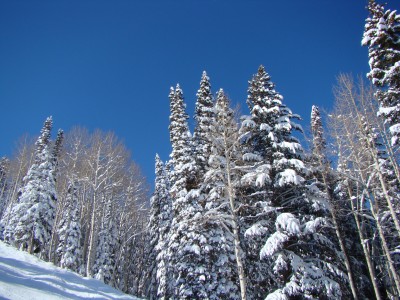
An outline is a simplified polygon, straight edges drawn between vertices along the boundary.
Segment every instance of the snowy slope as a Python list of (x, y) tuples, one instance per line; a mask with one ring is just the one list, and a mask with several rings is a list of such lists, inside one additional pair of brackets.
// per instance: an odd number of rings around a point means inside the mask
[(25, 252), (19, 251), (12, 247), (0, 242), (0, 299), (41, 299), (39, 300), (51, 299), (138, 299), (122, 293), (108, 286), (97, 280), (85, 278), (80, 276), (75, 273), (59, 268), (50, 263), (44, 262), (35, 257)]

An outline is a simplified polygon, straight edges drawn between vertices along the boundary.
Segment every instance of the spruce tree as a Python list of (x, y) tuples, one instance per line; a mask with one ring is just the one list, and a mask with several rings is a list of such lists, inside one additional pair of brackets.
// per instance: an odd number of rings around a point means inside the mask
[[(2, 157), (0, 160), (0, 220), (3, 214), (3, 213), (6, 208), (7, 204), (7, 192), (8, 188), (7, 179), (7, 174), (9, 167), (9, 161), (6, 157)], [(2, 232), (1, 228), (0, 232)]]
[(60, 154), (61, 154), (63, 141), (64, 139), (64, 134), (63, 130), (59, 129), (57, 135), (56, 139), (54, 143), (52, 154), (52, 160), (54, 165), (55, 171), (56, 174), (58, 171), (58, 162)]
[(9, 161), (7, 158), (3, 157), (0, 160), (0, 240), (4, 239), (3, 235), (4, 231), (4, 224), (2, 219), (3, 217), (6, 213), (8, 201), (8, 191), (7, 176)]
[(55, 189), (54, 168), (52, 160), (50, 145), (50, 137), (52, 126), (52, 119), (50, 116), (45, 122), (39, 137), (35, 144), (35, 160), (24, 179), (24, 184), (19, 193), (17, 204), (11, 209), (11, 217), (5, 229), (5, 239), (18, 247), (31, 253), (40, 253), (43, 257), (45, 255), (53, 227), (55, 202), (57, 198)]
[(213, 118), (214, 112), (213, 108), (214, 106), (214, 102), (212, 93), (211, 88), (210, 80), (205, 71), (204, 70), (200, 83), (200, 87), (197, 93), (197, 98), (195, 108), (195, 117), (196, 124), (194, 132), (194, 142), (196, 163), (197, 163), (199, 170), (198, 176), (203, 177), (210, 153), (210, 144), (207, 140), (207, 137), (209, 130), (210, 123)]
[(164, 165), (157, 153), (155, 160), (155, 189), (153, 195), (150, 200), (150, 215), (148, 227), (149, 235), (149, 242), (146, 249), (148, 275), (147, 273), (146, 278), (148, 289), (146, 293), (149, 299), (168, 299), (170, 295), (171, 290), (167, 283), (170, 283), (169, 270), (170, 269), (167, 258), (167, 254), (168, 236), (172, 219), (172, 212), (171, 201), (169, 195), (169, 187), (168, 180)]
[(273, 222), (268, 214), (275, 212), (284, 200), (281, 194), (288, 198), (295, 198), (302, 193), (288, 186), (302, 185), (305, 179), (301, 176), (304, 166), (300, 159), (302, 152), (301, 146), (291, 133), (295, 129), (301, 128), (291, 120), (299, 117), (292, 113), (282, 102), (283, 97), (275, 91), (275, 86), (271, 81), (263, 66), (260, 66), (257, 72), (249, 83), (247, 103), (250, 111), (250, 116), (243, 116), (240, 130), (242, 139), (243, 156), (244, 162), (247, 167), (247, 172), (242, 179), (242, 194), (246, 195), (243, 199), (246, 209), (241, 215), (243, 222), (242, 230), (246, 237), (245, 241), (250, 292), (257, 298), (264, 297), (270, 284), (268, 277), (270, 265), (259, 259), (261, 249), (265, 241), (265, 236), (273, 231)]
[(159, 206), (159, 213), (153, 215), (156, 215), (158, 220), (158, 228), (151, 229), (153, 233), (152, 236), (158, 235), (157, 243), (154, 250), (156, 254), (156, 279), (157, 287), (156, 294), (158, 299), (168, 299), (171, 294), (171, 287), (168, 285), (171, 283), (170, 276), (171, 267), (168, 260), (168, 238), (172, 220), (172, 206), (171, 199), (169, 195), (169, 183), (167, 173), (161, 159), (156, 155), (156, 173), (155, 192), (152, 200), (153, 206), (157, 207), (157, 202)]
[(80, 204), (77, 195), (77, 189), (75, 183), (73, 182), (69, 184), (59, 227), (57, 228), (57, 232), (59, 240), (57, 251), (59, 264), (62, 268), (67, 268), (80, 273), (83, 271), (82, 258), (81, 234), (80, 213)]
[(245, 240), (247, 245), (248, 271), (252, 293), (257, 299), (265, 296), (269, 299), (299, 297), (330, 298), (338, 298), (342, 296), (343, 272), (333, 257), (338, 254), (330, 241), (331, 237), (324, 229), (325, 224), (330, 224), (326, 218), (327, 212), (320, 204), (318, 198), (312, 197), (307, 193), (306, 176), (309, 172), (304, 162), (304, 152), (294, 132), (301, 132), (301, 127), (293, 121), (299, 118), (282, 102), (283, 97), (275, 91), (275, 87), (262, 65), (250, 82), (247, 102), (252, 115), (243, 118), (241, 130), (245, 152), (244, 159), (252, 163), (259, 162), (259, 167), (243, 176), (243, 180), (246, 196), (244, 200), (250, 208), (242, 216), (246, 223)]
[(205, 259), (205, 252), (207, 252), (208, 241), (204, 230), (199, 224), (203, 208), (199, 203), (199, 195), (198, 184), (196, 176), (197, 169), (191, 145), (191, 136), (189, 132), (182, 91), (178, 84), (176, 90), (171, 89), (170, 98), (170, 138), (172, 146), (171, 161), (173, 165), (173, 169), (171, 173), (171, 186), (170, 193), (172, 201), (173, 217), (169, 238), (168, 255), (170, 265), (173, 266), (172, 272), (173, 292), (171, 298), (188, 299), (208, 299), (207, 286), (211, 279), (209, 272), (208, 265)]
[(367, 76), (378, 89), (375, 95), (378, 100), (380, 105), (379, 112), (390, 126), (390, 130), (392, 137), (392, 145), (399, 144), (400, 128), (400, 15), (395, 11), (385, 10), (383, 5), (377, 4), (374, 0), (370, 0), (368, 7), (370, 13), (370, 17), (366, 19), (365, 29), (361, 45), (368, 46), (369, 56), (370, 71)]
[(114, 218), (113, 209), (114, 211), (115, 207), (113, 207), (112, 198), (106, 195), (105, 197), (107, 197), (104, 202), (105, 208), (104, 214), (102, 218), (100, 231), (98, 235), (98, 241), (96, 249), (96, 258), (93, 267), (92, 273), (94, 278), (102, 281), (107, 284), (112, 284), (112, 280), (113, 276), (116, 258), (115, 257), (115, 253), (117, 245), (117, 230)]

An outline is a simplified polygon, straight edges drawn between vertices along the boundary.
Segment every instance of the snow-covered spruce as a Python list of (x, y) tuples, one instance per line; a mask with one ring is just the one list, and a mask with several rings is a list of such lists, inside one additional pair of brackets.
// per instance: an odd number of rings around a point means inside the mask
[(117, 230), (114, 218), (113, 212), (114, 208), (111, 196), (104, 195), (106, 198), (103, 204), (105, 207), (104, 214), (102, 218), (100, 231), (98, 235), (98, 243), (96, 249), (96, 259), (94, 263), (92, 273), (94, 278), (98, 279), (108, 284), (112, 284), (111, 280), (112, 280), (116, 261), (115, 254), (117, 246), (118, 237), (117, 236)]
[(57, 252), (59, 265), (63, 268), (67, 268), (76, 272), (81, 273), (83, 272), (82, 257), (81, 235), (80, 212), (80, 204), (77, 195), (77, 189), (73, 181), (69, 185), (60, 223), (57, 229), (58, 239), (58, 245)]
[(196, 95), (197, 97), (195, 107), (195, 116), (194, 116), (196, 123), (194, 131), (193, 139), (193, 143), (194, 147), (196, 163), (199, 169), (199, 175), (200, 177), (204, 176), (205, 170), (210, 153), (210, 144), (208, 141), (208, 133), (210, 129), (210, 124), (214, 118), (214, 101), (212, 93), (211, 88), (210, 80), (205, 70), (202, 75), (200, 83), (200, 87)]
[(379, 112), (390, 126), (390, 132), (392, 136), (392, 145), (399, 144), (400, 130), (400, 15), (395, 11), (385, 10), (383, 5), (377, 4), (374, 0), (370, 0), (368, 7), (371, 16), (366, 19), (365, 29), (361, 45), (368, 46), (370, 71), (367, 76), (378, 89), (375, 94), (380, 104)]
[(155, 189), (153, 195), (150, 200), (150, 216), (148, 228), (149, 234), (149, 242), (146, 249), (147, 263), (147, 268), (148, 272), (146, 282), (147, 289), (146, 294), (149, 299), (157, 297), (159, 299), (168, 299), (172, 290), (167, 286), (171, 282), (170, 278), (169, 265), (167, 258), (167, 254), (168, 236), (172, 220), (172, 204), (169, 195), (169, 186), (167, 174), (163, 163), (157, 153), (155, 160)]
[(300, 118), (283, 104), (283, 97), (275, 91), (275, 87), (262, 65), (250, 82), (248, 94), (248, 104), (251, 115), (242, 118), (241, 133), (248, 167), (254, 166), (252, 170), (242, 178), (243, 188), (246, 193), (244, 199), (248, 209), (241, 214), (246, 229), (245, 238), (250, 290), (254, 298), (273, 297), (278, 295), (289, 298), (304, 295), (317, 298), (326, 297), (342, 297), (342, 285), (346, 282), (345, 275), (336, 261), (330, 258), (336, 256), (335, 247), (331, 247), (330, 236), (326, 236), (322, 224), (329, 224), (326, 211), (320, 209), (321, 205), (315, 197), (310, 197), (306, 185), (306, 177), (309, 171), (303, 160), (304, 156), (302, 147), (293, 134), (303, 129), (293, 121)]
[(178, 84), (175, 90), (171, 88), (170, 99), (170, 107), (171, 111), (170, 120), (170, 138), (172, 146), (171, 161), (173, 168), (170, 179), (171, 183), (170, 195), (172, 200), (173, 218), (170, 233), (168, 238), (169, 242), (168, 247), (168, 258), (171, 266), (172, 282), (168, 285), (172, 285), (172, 298), (185, 299), (207, 299), (209, 295), (206, 287), (212, 279), (209, 273), (209, 268), (208, 264), (205, 260), (205, 253), (208, 243), (206, 230), (200, 226), (198, 221), (201, 215), (203, 209), (199, 203), (200, 193), (198, 189), (196, 176), (197, 170), (190, 141), (191, 137), (188, 126), (182, 91)]
[(26, 250), (30, 253), (39, 253), (44, 258), (47, 253), (47, 248), (53, 227), (55, 202), (57, 198), (55, 187), (54, 169), (53, 158), (51, 154), (50, 137), (52, 126), (52, 117), (46, 118), (41, 134), (35, 144), (35, 159), (27, 174), (24, 178), (24, 184), (19, 192), (19, 196), (16, 204), (11, 210), (9, 222), (6, 225), (4, 235), (5, 240), (21, 249)]

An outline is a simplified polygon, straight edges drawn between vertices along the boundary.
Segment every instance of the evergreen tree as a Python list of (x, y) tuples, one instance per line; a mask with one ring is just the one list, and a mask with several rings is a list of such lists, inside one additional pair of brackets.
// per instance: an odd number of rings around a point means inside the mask
[(171, 298), (180, 299), (208, 299), (207, 286), (211, 279), (208, 268), (208, 264), (205, 260), (205, 252), (209, 251), (207, 238), (203, 228), (199, 224), (199, 220), (201, 219), (202, 207), (199, 203), (199, 198), (200, 194), (196, 180), (197, 167), (194, 160), (185, 110), (182, 91), (178, 84), (176, 90), (171, 89), (170, 98), (170, 107), (171, 111), (170, 120), (170, 138), (172, 146), (171, 161), (173, 165), (173, 169), (171, 173), (171, 185), (170, 194), (172, 199), (173, 217), (169, 238), (168, 255), (170, 264), (173, 268), (172, 270), (173, 292)]
[(169, 269), (167, 255), (168, 236), (172, 219), (172, 212), (171, 201), (169, 195), (169, 187), (164, 165), (157, 153), (155, 160), (155, 172), (156, 176), (155, 181), (155, 189), (153, 195), (150, 200), (150, 216), (148, 228), (149, 234), (149, 242), (147, 246), (146, 253), (148, 264), (148, 272), (146, 280), (147, 282), (148, 290), (146, 294), (149, 299), (166, 299), (170, 296), (171, 290), (168, 286), (170, 282), (168, 270)]
[(74, 182), (69, 185), (64, 207), (59, 227), (57, 229), (59, 240), (57, 251), (59, 264), (63, 268), (67, 268), (80, 273), (83, 271), (82, 258), (81, 236), (80, 211), (80, 204), (77, 195), (77, 189)]
[(195, 116), (196, 124), (194, 132), (194, 142), (196, 163), (199, 169), (200, 174), (198, 175), (201, 181), (201, 178), (204, 174), (210, 152), (210, 144), (207, 140), (207, 137), (211, 120), (213, 119), (214, 111), (213, 112), (214, 103), (213, 96), (211, 90), (211, 86), (209, 78), (204, 70), (200, 83), (200, 87), (197, 93), (197, 98), (195, 108)]
[(169, 271), (171, 268), (168, 261), (168, 238), (172, 220), (172, 204), (169, 195), (169, 184), (167, 174), (164, 165), (157, 155), (156, 160), (156, 185), (154, 197), (157, 197), (160, 207), (160, 213), (158, 217), (158, 239), (155, 250), (157, 255), (156, 258), (157, 276), (157, 289), (156, 294), (159, 299), (168, 299), (171, 294), (170, 282), (170, 273)]
[[(343, 273), (334, 258), (337, 254), (329, 233), (324, 232), (324, 226), (329, 223), (326, 217), (327, 211), (320, 204), (318, 198), (309, 196), (305, 183), (306, 176), (309, 172), (303, 161), (304, 156), (302, 147), (294, 135), (294, 131), (301, 131), (301, 127), (293, 121), (300, 117), (292, 113), (290, 109), (282, 103), (283, 97), (275, 91), (275, 87), (262, 65), (249, 84), (248, 104), (251, 116), (243, 118), (241, 130), (245, 149), (244, 157), (246, 161), (260, 162), (256, 169), (243, 176), (247, 195), (244, 199), (250, 208), (242, 215), (247, 229), (245, 233), (247, 247), (248, 271), (252, 293), (257, 299), (267, 295), (267, 299), (281, 299), (294, 297), (337, 298), (342, 296)], [(256, 256), (260, 255), (261, 260)]]
[(111, 281), (113, 276), (115, 261), (115, 252), (117, 244), (117, 230), (113, 216), (113, 211), (112, 198), (106, 195), (105, 204), (105, 210), (102, 219), (100, 231), (98, 235), (98, 242), (96, 250), (96, 259), (93, 266), (93, 277), (97, 279), (102, 281), (107, 284), (111, 284)]
[(275, 91), (275, 87), (263, 66), (260, 66), (257, 73), (249, 83), (248, 96), (247, 102), (251, 115), (242, 117), (242, 125), (240, 130), (243, 143), (244, 161), (247, 166), (247, 172), (242, 179), (243, 189), (242, 193), (247, 196), (243, 198), (246, 209), (242, 211), (243, 228), (245, 236), (249, 284), (253, 297), (260, 298), (264, 297), (270, 284), (268, 280), (269, 264), (259, 260), (260, 251), (265, 241), (265, 235), (273, 232), (271, 217), (266, 215), (276, 210), (282, 205), (278, 202), (284, 202), (282, 195), (289, 199), (296, 199), (301, 192), (289, 187), (303, 184), (304, 179), (301, 175), (305, 166), (300, 159), (302, 152), (301, 146), (291, 133), (295, 129), (301, 129), (291, 120), (299, 117), (292, 113), (282, 102), (283, 97)]
[(4, 224), (2, 219), (6, 212), (8, 201), (8, 193), (7, 174), (9, 162), (8, 158), (2, 157), (0, 160), (0, 240), (4, 239), (3, 235), (4, 231)]
[(385, 11), (383, 5), (377, 4), (374, 0), (370, 0), (368, 7), (371, 16), (365, 20), (366, 22), (362, 45), (368, 46), (369, 56), (370, 71), (366, 76), (371, 80), (373, 84), (379, 88), (375, 95), (380, 104), (379, 110), (379, 114), (383, 115), (386, 121), (390, 126), (390, 131), (392, 135), (392, 144), (397, 145), (400, 134), (400, 16), (395, 11), (387, 10)]
[[(184, 102), (183, 93), (178, 83), (175, 90), (171, 87), (169, 98), (170, 98), (170, 111), (171, 109), (169, 132), (170, 130), (170, 139), (172, 147), (172, 152), (170, 156), (173, 164), (173, 170), (171, 173), (173, 185), (179, 187), (176, 191), (173, 188), (172, 193), (178, 193), (183, 187), (187, 191), (197, 187), (196, 177), (197, 171), (197, 166), (194, 159), (191, 144), (192, 139), (187, 122), (188, 116), (185, 111), (186, 105)], [(179, 170), (179, 177), (177, 175)]]
[(5, 239), (20, 248), (26, 250), (30, 253), (39, 253), (43, 256), (47, 253), (46, 248), (50, 239), (54, 220), (54, 203), (57, 199), (55, 190), (54, 167), (52, 160), (50, 145), (50, 135), (52, 127), (52, 119), (50, 116), (45, 122), (40, 135), (35, 144), (35, 160), (24, 179), (24, 184), (19, 193), (17, 204), (11, 209), (11, 217), (5, 229)]
[(56, 174), (58, 171), (58, 162), (60, 154), (62, 150), (62, 146), (64, 138), (64, 134), (63, 130), (59, 129), (57, 135), (53, 148), (52, 155), (52, 160), (54, 165), (55, 171)]
[[(7, 179), (7, 174), (9, 166), (9, 161), (6, 157), (2, 157), (0, 160), (0, 220), (3, 214), (3, 213), (6, 208), (7, 204), (7, 192), (8, 188)], [(1, 228), (0, 232), (2, 232)]]

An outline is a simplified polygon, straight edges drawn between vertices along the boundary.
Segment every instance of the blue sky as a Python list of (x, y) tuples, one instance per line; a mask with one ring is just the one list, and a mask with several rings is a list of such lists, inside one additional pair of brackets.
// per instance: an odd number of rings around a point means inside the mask
[[(1, 106), (0, 129), (0, 156), (13, 154), (17, 139), (25, 133), (37, 135), (46, 116), (53, 115), (55, 129), (62, 128), (66, 131), (78, 124), (89, 129), (113, 130), (132, 152), (133, 159), (139, 164), (151, 182), (154, 178), (154, 157), (156, 152), (166, 161), (170, 151), (168, 127), (169, 109), (169, 88), (179, 83), (183, 89), (189, 115), (193, 116), (195, 96), (203, 69), (210, 77), (214, 92), (222, 86), (234, 104), (241, 104), (243, 115), (248, 113), (245, 101), (248, 81), (263, 63), (288, 107), (303, 117), (302, 125), (307, 128), (312, 103), (330, 109), (333, 99), (332, 88), (339, 73), (365, 74), (368, 70), (367, 49), (360, 46), (366, 13), (366, 0), (288, 0), (284, 1), (260, 0), (165, 0), (161, 1), (129, 0), (112, 1), (94, 0), (68, 1), (0, 1), (0, 100)], [(400, 9), (399, 1), (389, 0), (387, 8)]]

